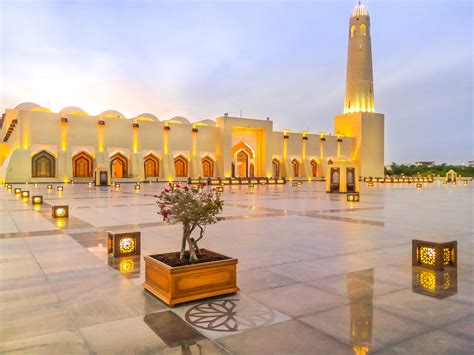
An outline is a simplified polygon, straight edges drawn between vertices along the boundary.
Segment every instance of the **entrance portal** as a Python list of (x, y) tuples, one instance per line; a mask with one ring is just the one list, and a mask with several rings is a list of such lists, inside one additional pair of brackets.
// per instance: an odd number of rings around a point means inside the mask
[(339, 192), (340, 180), (340, 169), (338, 168), (331, 168), (330, 171), (331, 171), (330, 176), (330, 192)]

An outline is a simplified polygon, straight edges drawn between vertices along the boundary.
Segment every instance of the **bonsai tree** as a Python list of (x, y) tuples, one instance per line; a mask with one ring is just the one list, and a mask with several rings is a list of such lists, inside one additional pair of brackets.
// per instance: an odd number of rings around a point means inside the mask
[[(197, 262), (200, 254), (198, 243), (204, 236), (206, 225), (217, 223), (225, 218), (217, 216), (222, 212), (223, 204), (219, 194), (213, 190), (203, 192), (202, 185), (195, 187), (184, 186), (183, 188), (178, 184), (170, 184), (170, 188), (164, 189), (159, 196), (155, 196), (158, 198), (157, 203), (159, 207), (159, 214), (163, 217), (163, 221), (170, 224), (182, 224), (183, 228), (183, 232), (181, 246), (180, 259), (185, 259), (186, 245), (188, 245), (189, 255), (189, 262), (193, 263)], [(192, 233), (197, 229), (200, 236), (196, 239), (191, 237)]]

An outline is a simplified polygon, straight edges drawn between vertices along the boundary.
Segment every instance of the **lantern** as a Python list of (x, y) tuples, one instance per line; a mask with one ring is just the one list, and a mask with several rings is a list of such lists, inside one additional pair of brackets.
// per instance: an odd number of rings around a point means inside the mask
[(58, 192), (62, 192), (63, 190), (63, 186), (57, 186), (57, 190)]
[(374, 185), (374, 184), (371, 180), (369, 183), (368, 181), (368, 186), (371, 187), (375, 186)]
[(453, 295), (457, 293), (457, 269), (454, 269), (442, 271), (438, 271), (423, 269), (414, 269), (412, 273), (412, 291), (421, 294), (439, 299), (442, 299)]
[(292, 185), (294, 187), (298, 187), (299, 186), (298, 182), (293, 182)]
[(7, 184), (9, 185), (6, 185), (7, 190), (11, 190), (12, 189), (12, 185), (11, 184)]
[(140, 184), (136, 184), (134, 187), (134, 189), (138, 191), (139, 189), (140, 191)]
[(422, 188), (422, 184), (420, 183), (416, 183), (416, 188)]
[(118, 189), (120, 188), (120, 184), (119, 183), (115, 183), (114, 186), (117, 190)]
[(248, 187), (250, 188), (254, 188), (255, 185), (253, 184), (249, 184)]
[(52, 217), (55, 218), (68, 218), (68, 206), (62, 205), (64, 206), (53, 206), (52, 209)]
[(347, 193), (347, 201), (350, 202), (359, 202), (360, 200), (359, 193)]
[(52, 189), (52, 185), (47, 185), (47, 189), (50, 190)]
[(88, 185), (89, 188), (92, 188), (93, 185), (92, 182), (89, 182)]
[(266, 185), (267, 183), (267, 181), (265, 180), (260, 180), (260, 184), (262, 185)]
[(21, 197), (24, 198), (29, 198), (29, 191), (22, 191), (21, 193)]
[(136, 255), (140, 255), (140, 246), (141, 232), (134, 232), (118, 233), (108, 232), (108, 254), (114, 257), (120, 257)]
[(224, 192), (224, 187), (222, 186), (218, 186), (216, 189), (216, 191), (220, 193)]
[(435, 270), (438, 271), (443, 271), (448, 266), (457, 267), (457, 241), (441, 243), (417, 240), (412, 240), (412, 265)]
[(15, 194), (19, 195), (20, 193), (21, 195), (21, 188), (15, 188), (14, 190)]
[(39, 205), (43, 204), (43, 196), (33, 196), (32, 199), (32, 204), (35, 205)]

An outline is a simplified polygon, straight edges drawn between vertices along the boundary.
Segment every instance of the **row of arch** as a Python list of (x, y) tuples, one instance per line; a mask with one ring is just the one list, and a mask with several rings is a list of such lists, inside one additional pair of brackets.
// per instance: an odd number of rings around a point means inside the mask
[[(291, 164), (293, 175), (293, 177), (301, 177), (301, 171), (300, 167), (301, 163), (295, 158), (291, 160)], [(274, 158), (272, 162), (273, 176), (277, 177), (281, 176), (281, 163), (278, 159)], [(310, 162), (311, 170), (311, 177), (317, 177), (318, 175), (318, 162), (314, 159), (313, 158)]]
[[(359, 27), (360, 31), (360, 35), (365, 36), (367, 36), (367, 26), (365, 24), (361, 24)], [(350, 35), (352, 39), (356, 34), (357, 28), (355, 25), (352, 25), (350, 29)]]
[[(47, 177), (51, 178), (56, 176), (56, 159), (52, 154), (47, 151), (43, 150), (32, 156), (32, 177), (37, 178), (43, 178)], [(93, 156), (86, 152), (80, 152), (72, 157), (73, 178), (82, 178), (93, 177), (93, 168), (94, 160)], [(113, 179), (128, 177), (129, 163), (128, 159), (122, 153), (118, 152), (110, 157), (110, 172)], [(148, 154), (144, 159), (144, 167), (145, 177), (160, 177), (160, 159), (153, 154)], [(180, 155), (174, 158), (174, 164), (176, 177), (188, 177), (188, 161), (184, 156)], [(214, 160), (207, 156), (201, 159), (203, 173), (203, 177), (214, 177)]]

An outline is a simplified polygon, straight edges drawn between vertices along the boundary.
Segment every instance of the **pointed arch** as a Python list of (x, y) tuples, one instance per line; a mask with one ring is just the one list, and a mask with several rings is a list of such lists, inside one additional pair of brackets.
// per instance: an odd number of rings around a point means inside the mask
[(318, 171), (318, 164), (317, 160), (313, 159), (310, 162), (312, 174), (312, 177), (317, 177)]
[(160, 165), (159, 158), (157, 157), (152, 153), (151, 153), (144, 157), (144, 167), (145, 177), (159, 177), (159, 173)]
[(82, 151), (73, 156), (72, 160), (73, 172), (73, 177), (93, 177), (93, 157), (85, 151)]
[(255, 155), (253, 149), (246, 143), (242, 141), (236, 145), (232, 148), (232, 156), (234, 157), (238, 151), (243, 150), (247, 153), (250, 159), (254, 159), (255, 157)]
[(367, 34), (367, 26), (365, 24), (361, 24), (360, 27), (360, 33), (362, 36), (366, 36)]
[(120, 178), (124, 178), (128, 177), (128, 160), (124, 155), (119, 152), (116, 153), (110, 157), (110, 167), (111, 175), (112, 179)]
[(32, 156), (32, 177), (56, 177), (56, 160), (54, 156), (45, 150), (43, 150)]
[(207, 156), (202, 159), (203, 178), (204, 177), (213, 177), (214, 175), (214, 161), (208, 156)]
[(187, 159), (184, 156), (180, 155), (174, 158), (175, 173), (176, 177), (187, 177), (188, 175), (188, 163)]
[(273, 177), (280, 177), (280, 161), (278, 159), (274, 158), (272, 161), (272, 165)]
[(296, 158), (292, 160), (291, 163), (293, 171), (293, 176), (295, 177), (299, 177), (300, 164), (298, 160)]
[(352, 39), (355, 35), (356, 31), (356, 26), (354, 25), (352, 25), (350, 29), (350, 36)]

